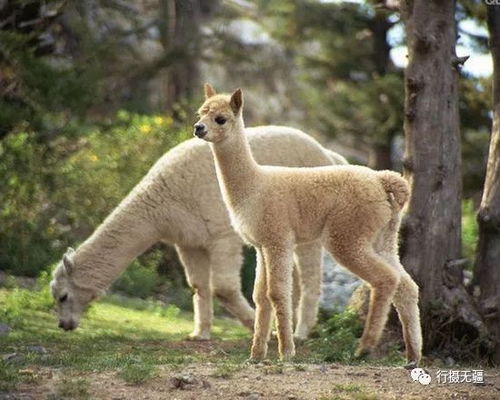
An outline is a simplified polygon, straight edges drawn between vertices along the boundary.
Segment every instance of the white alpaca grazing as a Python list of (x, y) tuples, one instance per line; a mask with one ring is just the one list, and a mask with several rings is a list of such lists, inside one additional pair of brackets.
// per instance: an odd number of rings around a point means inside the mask
[[(241, 90), (234, 92), (232, 96), (216, 94), (211, 86), (205, 85), (206, 100), (199, 110), (200, 119), (195, 125), (195, 135), (209, 142), (214, 156), (216, 170), (224, 201), (229, 210), (233, 226), (245, 240), (257, 249), (257, 272), (254, 293), (256, 313), (251, 359), (258, 360), (266, 357), (272, 318), (271, 306), (276, 317), (280, 358), (287, 360), (294, 356), (295, 352), (292, 330), (291, 288), (292, 282), (292, 254), (297, 245), (321, 240), (337, 261), (371, 285), (371, 295), (369, 311), (363, 334), (357, 352), (358, 357), (367, 353), (377, 345), (386, 322), (391, 302), (395, 304), (401, 320), (409, 365), (416, 365), (420, 359), (422, 342), (418, 304), (418, 287), (400, 264), (397, 249), (397, 240), (401, 209), (409, 197), (408, 183), (398, 174), (391, 171), (376, 171), (360, 166), (344, 166), (313, 168), (296, 168), (261, 166), (254, 159), (245, 134), (242, 113), (243, 100)], [(274, 151), (280, 151), (282, 144), (278, 144)]]
[[(253, 328), (254, 312), (242, 294), (240, 287), (241, 250), (243, 243), (232, 227), (218, 187), (212, 155), (207, 144), (194, 138), (174, 147), (160, 159), (143, 179), (85, 242), (75, 251), (68, 251), (55, 272), (51, 286), (54, 297), (58, 303), (59, 326), (67, 330), (76, 328), (84, 310), (90, 302), (104, 292), (133, 259), (157, 242), (161, 241), (175, 245), (186, 272), (187, 279), (194, 292), (193, 300), (195, 324), (191, 339), (209, 339), (212, 317), (212, 294), (216, 295), (227, 309), (249, 328)], [(321, 147), (317, 142), (303, 132), (285, 127), (268, 126), (247, 129), (246, 132), (259, 162), (276, 165), (304, 166), (329, 165), (347, 162), (342, 157)], [(296, 331), (298, 337), (305, 338), (315, 323), (320, 292), (320, 270), (322, 251), (320, 243), (310, 243), (295, 249), (296, 262), (300, 268), (301, 294)]]

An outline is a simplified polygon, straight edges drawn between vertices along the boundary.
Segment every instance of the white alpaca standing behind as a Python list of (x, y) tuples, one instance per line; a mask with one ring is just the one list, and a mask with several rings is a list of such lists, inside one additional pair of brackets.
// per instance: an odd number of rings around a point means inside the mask
[(276, 317), (280, 358), (286, 360), (294, 356), (295, 350), (292, 332), (292, 255), (296, 245), (320, 240), (337, 261), (371, 285), (370, 307), (362, 337), (357, 350), (358, 357), (367, 353), (377, 345), (386, 322), (391, 302), (396, 306), (402, 324), (408, 362), (412, 366), (417, 364), (421, 357), (422, 340), (418, 304), (418, 287), (400, 264), (397, 249), (397, 241), (401, 210), (409, 196), (408, 183), (398, 174), (391, 171), (376, 171), (360, 166), (347, 166), (308, 168), (294, 168), (261, 166), (254, 160), (245, 134), (242, 113), (243, 100), (240, 88), (231, 95), (217, 95), (211, 85), (205, 85), (206, 100), (199, 110), (200, 119), (195, 125), (195, 135), (209, 142), (214, 156), (216, 170), (224, 201), (230, 213), (232, 224), (242, 237), (257, 249), (257, 273), (253, 297), (256, 304), (256, 316), (251, 359), (260, 360), (266, 356), (271, 327), (272, 308)]
[[(248, 328), (253, 329), (255, 313), (241, 292), (240, 273), (242, 261), (241, 250), (243, 243), (231, 226), (227, 210), (224, 206), (218, 184), (212, 155), (207, 143), (192, 138), (180, 144), (162, 156), (146, 175), (95, 231), (92, 235), (75, 250), (69, 250), (56, 270), (52, 284), (52, 293), (58, 304), (59, 326), (66, 330), (75, 329), (87, 305), (103, 293), (134, 259), (154, 244), (161, 241), (175, 246), (185, 270), (187, 280), (193, 291), (194, 329), (190, 336), (194, 340), (209, 340), (213, 314), (212, 297), (217, 296), (221, 303)], [(296, 129), (276, 126), (265, 126), (245, 129), (259, 162), (275, 165), (306, 166), (345, 164), (343, 157), (322, 147), (311, 137)], [(320, 293), (322, 248), (320, 242), (299, 246), (294, 253), (299, 272), (301, 293), (297, 319), (296, 337), (305, 338), (315, 324)], [(278, 144), (284, 144), (280, 151), (276, 151)]]

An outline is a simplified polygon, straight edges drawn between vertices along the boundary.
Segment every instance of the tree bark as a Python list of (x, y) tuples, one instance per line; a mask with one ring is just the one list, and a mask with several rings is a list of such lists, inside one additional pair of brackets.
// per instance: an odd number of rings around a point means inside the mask
[(493, 60), (493, 123), (484, 190), (477, 218), (479, 227), (479, 237), (474, 274), (474, 284), (479, 287), (480, 308), (490, 331), (493, 335), (494, 348), (491, 354), (492, 361), (496, 364), (500, 364), (500, 6), (488, 5), (487, 9), (488, 17), (488, 25), (490, 36), (490, 48)]
[(180, 49), (185, 55), (167, 69), (165, 76), (165, 109), (171, 110), (175, 104), (182, 100), (188, 99), (200, 91), (200, 77), (199, 64), (201, 57), (202, 42), (201, 28), (203, 24), (203, 17), (211, 13), (217, 4), (216, 0), (207, 1), (195, 0), (160, 0), (161, 32), (161, 41), (166, 54)]
[(406, 27), (409, 62), (405, 72), (405, 151), (404, 168), (412, 191), (402, 232), (403, 239), (402, 260), (409, 273), (414, 277), (420, 288), (420, 302), (424, 340), (424, 351), (437, 350), (462, 359), (464, 346), (456, 346), (461, 341), (472, 342), (484, 334), (481, 318), (472, 300), (463, 286), (461, 251), (461, 162), (458, 105), (458, 71), (454, 66), (456, 37), (455, 0), (430, 1), (426, 0), (406, 0), (401, 2), (401, 11)]
[[(373, 37), (373, 51), (372, 56), (377, 78), (385, 76), (392, 65), (392, 61), (390, 57), (390, 52), (391, 48), (387, 41), (388, 32), (392, 25), (388, 20), (386, 11), (376, 10), (373, 20), (370, 23), (370, 27)], [(384, 137), (384, 141), (380, 140), (380, 142), (372, 143), (369, 154), (369, 159), (368, 166), (377, 170), (393, 169), (393, 165), (391, 156), (393, 135), (388, 132)]]

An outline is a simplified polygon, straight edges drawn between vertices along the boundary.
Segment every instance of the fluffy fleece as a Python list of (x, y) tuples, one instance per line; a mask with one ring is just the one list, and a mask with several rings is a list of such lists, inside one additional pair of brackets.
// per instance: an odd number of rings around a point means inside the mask
[[(233, 226), (244, 240), (256, 247), (258, 264), (254, 294), (256, 316), (251, 358), (258, 361), (266, 356), (273, 310), (276, 316), (280, 358), (287, 360), (294, 356), (295, 352), (292, 330), (291, 288), (292, 284), (292, 254), (295, 246), (320, 240), (337, 261), (371, 285), (371, 296), (368, 316), (357, 352), (358, 356), (365, 355), (376, 346), (386, 322), (391, 302), (395, 304), (402, 324), (409, 365), (416, 365), (420, 359), (422, 342), (418, 304), (418, 288), (400, 263), (397, 251), (397, 241), (401, 210), (409, 196), (409, 185), (399, 174), (391, 171), (376, 171), (360, 166), (346, 166), (311, 168), (293, 168), (259, 165), (253, 157), (244, 132), (242, 91), (238, 89), (232, 96), (216, 94), (211, 86), (205, 85), (206, 100), (199, 110), (200, 119), (195, 125), (195, 135), (209, 142), (214, 156), (216, 170), (224, 201), (229, 210)], [(275, 151), (280, 151), (284, 145), (278, 143)]]
[[(60, 328), (75, 329), (86, 306), (107, 289), (133, 259), (155, 243), (161, 241), (175, 245), (186, 272), (187, 279), (194, 292), (193, 296), (195, 325), (191, 337), (197, 339), (209, 339), (212, 317), (212, 294), (216, 295), (227, 309), (252, 330), (255, 313), (241, 293), (240, 277), (242, 241), (232, 228), (218, 187), (212, 155), (207, 144), (194, 138), (174, 147), (160, 159), (143, 179), (85, 242), (75, 251), (69, 250), (56, 270), (52, 284), (53, 297), (57, 300)], [(288, 127), (269, 126), (246, 129), (246, 133), (259, 162), (276, 165), (305, 166), (328, 165), (347, 162), (339, 155), (324, 149), (312, 138), (300, 131)], [(296, 248), (295, 257), (299, 268), (302, 293), (300, 300), (296, 333), (298, 337), (305, 338), (315, 323), (320, 292), (322, 248), (317, 241)]]

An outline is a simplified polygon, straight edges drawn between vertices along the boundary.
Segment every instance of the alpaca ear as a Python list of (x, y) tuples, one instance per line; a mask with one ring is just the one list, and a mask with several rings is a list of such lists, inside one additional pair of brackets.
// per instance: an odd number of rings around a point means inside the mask
[(207, 99), (215, 95), (216, 93), (215, 89), (209, 84), (205, 82), (204, 87), (205, 99)]
[(240, 111), (243, 105), (243, 99), (242, 90), (238, 88), (235, 92), (231, 95), (230, 104), (232, 110), (235, 115)]
[(74, 253), (74, 249), (70, 248), (68, 248), (66, 253), (64, 254), (63, 259), (63, 265), (67, 275), (71, 275), (73, 268), (73, 263), (70, 257)]

